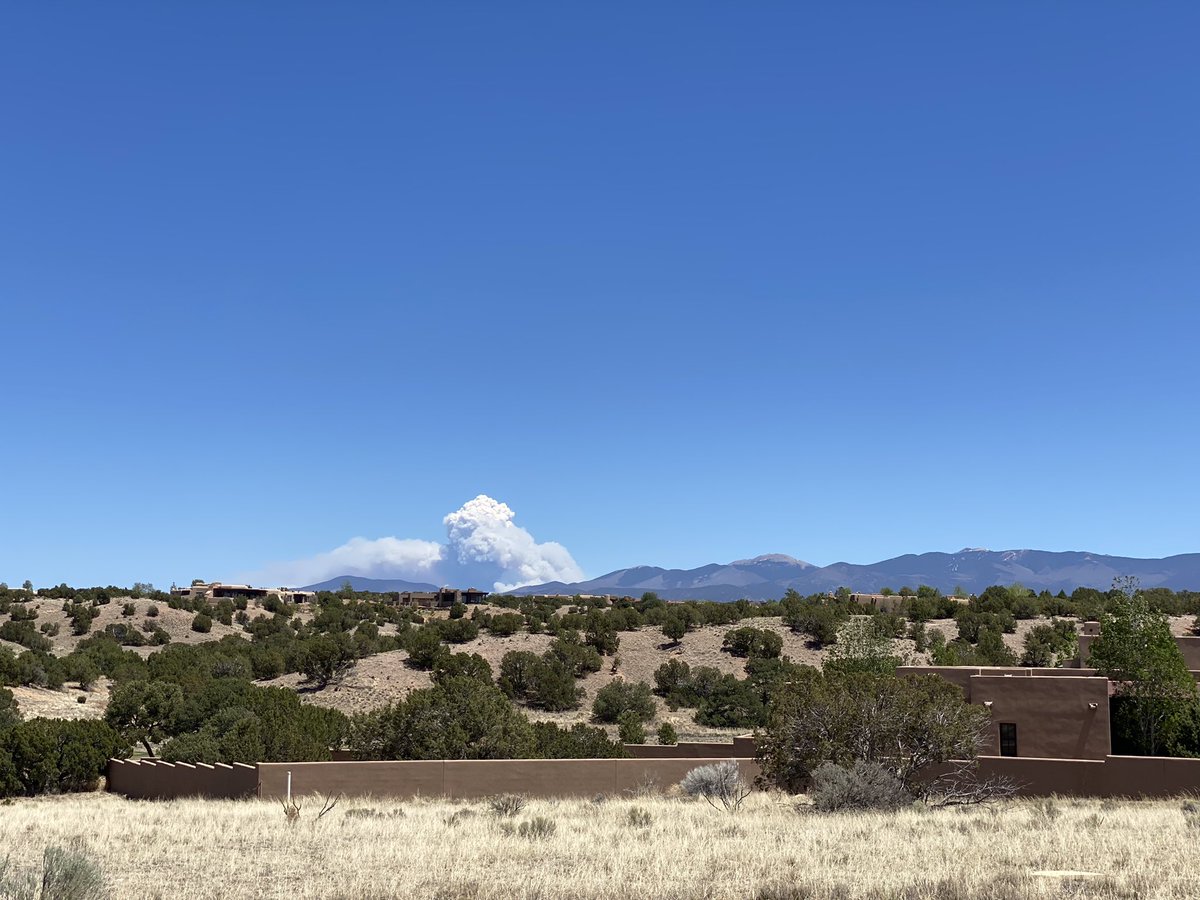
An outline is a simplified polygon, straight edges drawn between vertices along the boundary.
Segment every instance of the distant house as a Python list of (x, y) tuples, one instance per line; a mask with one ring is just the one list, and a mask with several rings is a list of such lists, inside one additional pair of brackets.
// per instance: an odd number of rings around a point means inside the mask
[(435, 609), (449, 608), (456, 603), (473, 604), (481, 603), (488, 596), (488, 592), (472, 588), (461, 590), (448, 587), (444, 587), (437, 591), (425, 592), (408, 591), (404, 592), (392, 592), (387, 595), (389, 602), (404, 607)]
[(171, 589), (171, 595), (183, 598), (196, 599), (204, 599), (210, 602), (216, 602), (224, 599), (264, 600), (272, 595), (285, 602), (295, 603), (312, 601), (315, 597), (315, 592), (283, 588), (258, 588), (242, 584), (229, 584), (218, 582), (193, 584), (192, 586)]
[[(849, 598), (852, 602), (878, 612), (890, 613), (903, 611), (904, 601), (915, 598), (895, 593), (891, 594), (869, 593), (852, 593)], [(951, 597), (949, 599), (962, 603), (968, 602), (967, 598)]]
[(898, 594), (858, 593), (853, 593), (849, 596), (851, 601), (861, 606), (880, 612), (892, 613), (902, 609), (907, 598)]

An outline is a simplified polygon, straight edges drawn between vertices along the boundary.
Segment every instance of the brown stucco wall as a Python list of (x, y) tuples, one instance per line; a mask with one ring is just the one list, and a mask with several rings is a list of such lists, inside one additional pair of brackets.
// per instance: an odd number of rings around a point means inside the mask
[[(534, 797), (590, 797), (602, 794), (615, 794), (653, 785), (664, 788), (678, 782), (691, 768), (728, 759), (723, 758), (651, 759), (525, 760), (480, 760), (272, 763), (259, 764), (258, 796), (277, 799), (286, 795), (287, 771), (292, 771), (292, 791), (295, 796), (314, 793), (408, 798), (416, 796), (441, 796), (457, 799), (474, 799), (506, 793), (517, 793)], [(751, 759), (736, 760), (748, 781), (760, 774), (757, 764)]]
[(990, 705), (992, 717), (991, 743), (984, 755), (998, 754), (998, 727), (999, 723), (1014, 723), (1017, 727), (1017, 751), (1019, 757), (1067, 759), (1104, 759), (1111, 751), (1108, 702), (1108, 683), (1106, 679), (1088, 677), (1040, 676), (1010, 677), (994, 675), (979, 675), (970, 677), (969, 697), (972, 703)]
[(234, 798), (252, 796), (257, 792), (258, 774), (255, 766), (242, 764), (226, 765), (170, 763), (154, 760), (133, 761), (112, 759), (107, 766), (107, 790), (135, 799), (166, 799), (190, 796), (221, 798)]
[(1200, 759), (1180, 759), (1149, 757), (1109, 756), (1102, 760), (1076, 760), (998, 757), (979, 757), (978, 768), (981, 777), (1004, 776), (1020, 784), (1019, 793), (1024, 796), (1044, 796), (1053, 794), (1084, 797), (1167, 797), (1200, 793)]
[(1017, 724), (1017, 756), (1072, 759), (1104, 759), (1111, 751), (1107, 679), (1093, 676), (1094, 670), (1080, 669), (909, 666), (900, 668), (900, 674), (937, 675), (959, 686), (968, 702), (990, 705), (993, 725), (985, 754), (999, 753), (998, 725), (1004, 722)]
[(755, 756), (756, 744), (752, 736), (735, 737), (732, 743), (724, 742), (683, 742), (673, 745), (628, 744), (624, 747), (632, 757), (644, 759), (691, 758), (718, 758), (722, 757), (751, 758)]

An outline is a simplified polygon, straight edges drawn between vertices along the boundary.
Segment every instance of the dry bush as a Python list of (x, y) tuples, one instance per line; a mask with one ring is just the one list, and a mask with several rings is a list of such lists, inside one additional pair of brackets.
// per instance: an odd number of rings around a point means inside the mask
[(913, 799), (902, 782), (886, 767), (877, 763), (859, 760), (850, 767), (844, 767), (831, 763), (823, 763), (813, 773), (810, 794), (814, 808), (823, 812), (846, 810), (892, 810), (912, 803)]
[(688, 772), (680, 783), (681, 790), (689, 797), (701, 797), (715, 808), (721, 808), (729, 812), (737, 811), (750, 793), (750, 787), (743, 779), (737, 763), (732, 760), (698, 767)]
[(638, 828), (644, 828), (648, 827), (652, 824), (653, 818), (650, 812), (639, 806), (634, 806), (627, 811), (626, 820), (631, 827)]
[(494, 797), (488, 801), (490, 810), (496, 815), (507, 818), (515, 817), (525, 808), (527, 801), (522, 795), (507, 794)]
[(66, 848), (52, 846), (44, 849), (40, 880), (36, 871), (30, 870), (23, 873), (9, 873), (10, 864), (7, 858), (0, 865), (0, 898), (7, 900), (100, 900), (109, 896), (101, 869), (87, 854), (80, 843), (76, 842)]

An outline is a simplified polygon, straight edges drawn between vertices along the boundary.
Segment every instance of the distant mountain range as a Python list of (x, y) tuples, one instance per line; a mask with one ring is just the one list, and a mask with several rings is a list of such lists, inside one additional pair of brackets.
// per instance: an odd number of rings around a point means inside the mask
[(779, 599), (790, 587), (804, 595), (844, 587), (861, 592), (875, 592), (885, 587), (931, 585), (947, 593), (959, 586), (975, 594), (990, 585), (1018, 582), (1034, 590), (1071, 591), (1078, 586), (1109, 589), (1115, 576), (1135, 576), (1143, 587), (1169, 587), (1175, 589), (1200, 589), (1200, 552), (1158, 559), (1127, 558), (1082, 552), (1056, 552), (1032, 550), (993, 551), (967, 548), (955, 553), (909, 554), (867, 565), (840, 562), (821, 567), (778, 553), (725, 564), (711, 564), (688, 570), (641, 566), (618, 570), (591, 580), (573, 583), (553, 582), (520, 588), (514, 594), (606, 594), (638, 596), (651, 590), (663, 598), (731, 601), (743, 598), (754, 600)]
[[(1200, 552), (1157, 559), (1129, 558), (1073, 551), (1061, 552), (1030, 550), (993, 551), (967, 548), (955, 553), (909, 554), (867, 565), (840, 562), (821, 567), (781, 554), (770, 554), (724, 564), (711, 564), (688, 570), (643, 566), (618, 570), (591, 580), (572, 583), (554, 582), (518, 588), (514, 594), (605, 594), (638, 596), (651, 590), (663, 598), (731, 601), (739, 599), (762, 600), (779, 599), (790, 587), (805, 595), (844, 587), (863, 592), (927, 584), (948, 593), (958, 587), (977, 594), (989, 585), (1018, 582), (1034, 590), (1069, 591), (1081, 586), (1108, 589), (1116, 576), (1133, 575), (1142, 586), (1200, 590)], [(304, 587), (308, 590), (338, 590), (348, 581), (353, 589), (373, 592), (438, 590), (438, 585), (395, 579), (377, 579), (346, 575)]]

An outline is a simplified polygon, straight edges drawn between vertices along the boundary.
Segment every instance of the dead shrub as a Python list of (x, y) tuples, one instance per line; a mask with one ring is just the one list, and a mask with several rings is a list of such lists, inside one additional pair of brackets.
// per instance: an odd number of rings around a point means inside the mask
[(557, 825), (553, 820), (546, 817), (537, 816), (518, 824), (508, 821), (502, 822), (500, 826), (501, 832), (510, 836), (515, 836), (529, 840), (544, 840), (553, 836), (557, 830)]
[(737, 763), (732, 760), (695, 768), (688, 772), (680, 783), (680, 788), (689, 797), (701, 797), (715, 808), (722, 808), (728, 812), (736, 812), (750, 793), (750, 787), (743, 779)]
[(81, 843), (75, 842), (66, 848), (48, 847), (43, 854), (41, 877), (34, 871), (9, 875), (9, 860), (0, 861), (0, 897), (16, 900), (102, 900), (109, 896), (100, 867), (90, 859)]
[(648, 828), (652, 823), (652, 816), (649, 811), (637, 806), (628, 809), (626, 820), (630, 827), (637, 828)]
[(814, 807), (821, 812), (848, 810), (892, 810), (911, 804), (913, 799), (900, 779), (884, 766), (874, 762), (858, 760), (850, 767), (844, 767), (831, 763), (824, 763), (813, 772), (810, 794)]
[(527, 803), (526, 798), (520, 795), (506, 794), (491, 798), (488, 802), (491, 812), (499, 817), (510, 818), (522, 813)]

